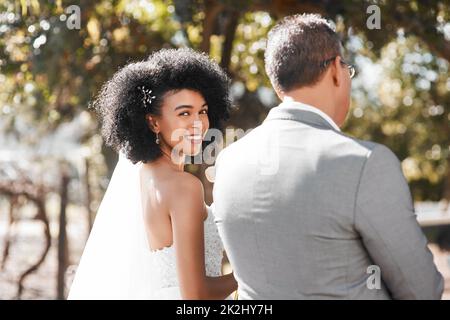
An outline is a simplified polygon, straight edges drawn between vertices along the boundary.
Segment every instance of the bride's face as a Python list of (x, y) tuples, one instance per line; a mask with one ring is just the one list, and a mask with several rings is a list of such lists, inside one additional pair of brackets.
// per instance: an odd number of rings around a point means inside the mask
[(196, 91), (185, 89), (179, 91), (166, 93), (160, 111), (159, 115), (150, 116), (150, 120), (153, 125), (153, 131), (159, 133), (160, 144), (162, 148), (174, 149), (178, 152), (193, 156), (200, 152), (204, 136), (209, 128), (208, 107), (205, 100), (201, 94)]

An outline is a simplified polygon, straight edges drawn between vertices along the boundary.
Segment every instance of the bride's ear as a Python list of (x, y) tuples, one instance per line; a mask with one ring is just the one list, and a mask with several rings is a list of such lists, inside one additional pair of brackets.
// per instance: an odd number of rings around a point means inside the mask
[(147, 124), (150, 129), (151, 130), (155, 133), (159, 133), (160, 131), (159, 124), (156, 118), (150, 114), (146, 115), (146, 120)]

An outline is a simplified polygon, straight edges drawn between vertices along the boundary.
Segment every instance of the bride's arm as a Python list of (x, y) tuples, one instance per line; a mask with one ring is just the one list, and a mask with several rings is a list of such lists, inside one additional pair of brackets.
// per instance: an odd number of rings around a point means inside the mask
[[(237, 289), (237, 283), (234, 277), (233, 273), (231, 273), (226, 275), (218, 277), (206, 277), (208, 283), (207, 286), (211, 293), (211, 297), (206, 299), (212, 299), (221, 300), (227, 298), (233, 292)], [(217, 294), (217, 297), (214, 297), (214, 294)]]
[(218, 277), (207, 277), (205, 268), (204, 237), (204, 221), (207, 216), (206, 208), (204, 204), (203, 187), (200, 181), (195, 177), (185, 172), (177, 183), (173, 194), (173, 198), (170, 202), (170, 212), (172, 221), (173, 239), (176, 253), (177, 269), (182, 299), (223, 299), (230, 295), (236, 289), (237, 285), (235, 280), (232, 274)]

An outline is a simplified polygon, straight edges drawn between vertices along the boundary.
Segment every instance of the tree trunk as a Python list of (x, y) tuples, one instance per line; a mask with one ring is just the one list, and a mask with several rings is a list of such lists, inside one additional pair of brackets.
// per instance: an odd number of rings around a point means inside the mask
[(66, 223), (66, 210), (68, 202), (68, 196), (67, 192), (69, 180), (66, 170), (63, 168), (61, 176), (60, 205), (59, 225), (58, 248), (58, 263), (57, 286), (57, 299), (61, 300), (65, 299), (65, 272), (67, 265), (67, 246)]
[(445, 204), (443, 210), (445, 212), (447, 212), (448, 209), (450, 204), (450, 156), (447, 160), (447, 173), (445, 178), (443, 190), (443, 194), (442, 198), (445, 202)]
[(47, 218), (45, 206), (45, 194), (40, 193), (39, 197), (32, 201), (37, 205), (38, 209), (38, 213), (35, 219), (42, 221), (44, 225), (44, 234), (46, 243), (45, 244), (44, 250), (41, 255), (37, 262), (28, 269), (19, 277), (17, 293), (17, 299), (20, 299), (23, 291), (23, 283), (26, 277), (37, 270), (38, 268), (43, 262), (45, 258), (49, 251), (51, 244), (51, 237), (48, 218)]
[(12, 195), (9, 198), (9, 205), (10, 203), (9, 212), (9, 218), (7, 230), (5, 236), (5, 243), (2, 256), (2, 262), (0, 270), (4, 270), (8, 258), (13, 228), (15, 225), (14, 211), (16, 206), (18, 203), (18, 196)]
[(87, 157), (85, 160), (85, 169), (84, 180), (85, 186), (86, 200), (86, 204), (85, 204), (87, 211), (87, 219), (89, 231), (89, 233), (92, 228), (93, 221), (91, 206), (92, 199), (91, 190), (89, 179), (90, 169), (89, 160)]
[(223, 5), (213, 0), (206, 0), (205, 3), (205, 17), (203, 23), (202, 41), (200, 49), (204, 52), (209, 54), (210, 50), (210, 38), (213, 33), (215, 21), (216, 21), (218, 16), (223, 9)]
[(223, 69), (229, 73), (229, 70), (233, 45), (233, 41), (235, 37), (236, 29), (238, 25), (239, 17), (239, 12), (235, 10), (230, 10), (228, 13), (228, 17), (224, 34), (225, 38), (224, 42), (222, 46), (222, 52), (220, 65)]

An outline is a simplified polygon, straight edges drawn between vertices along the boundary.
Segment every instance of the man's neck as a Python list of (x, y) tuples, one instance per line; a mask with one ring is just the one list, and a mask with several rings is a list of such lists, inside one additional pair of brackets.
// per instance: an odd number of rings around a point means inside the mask
[(320, 110), (329, 116), (335, 122), (337, 122), (335, 109), (334, 105), (328, 96), (323, 94), (321, 95), (317, 94), (317, 90), (313, 90), (316, 92), (310, 92), (314, 89), (303, 88), (294, 90), (287, 93), (283, 94), (282, 98), (283, 102), (293, 101), (306, 104), (316, 108)]

